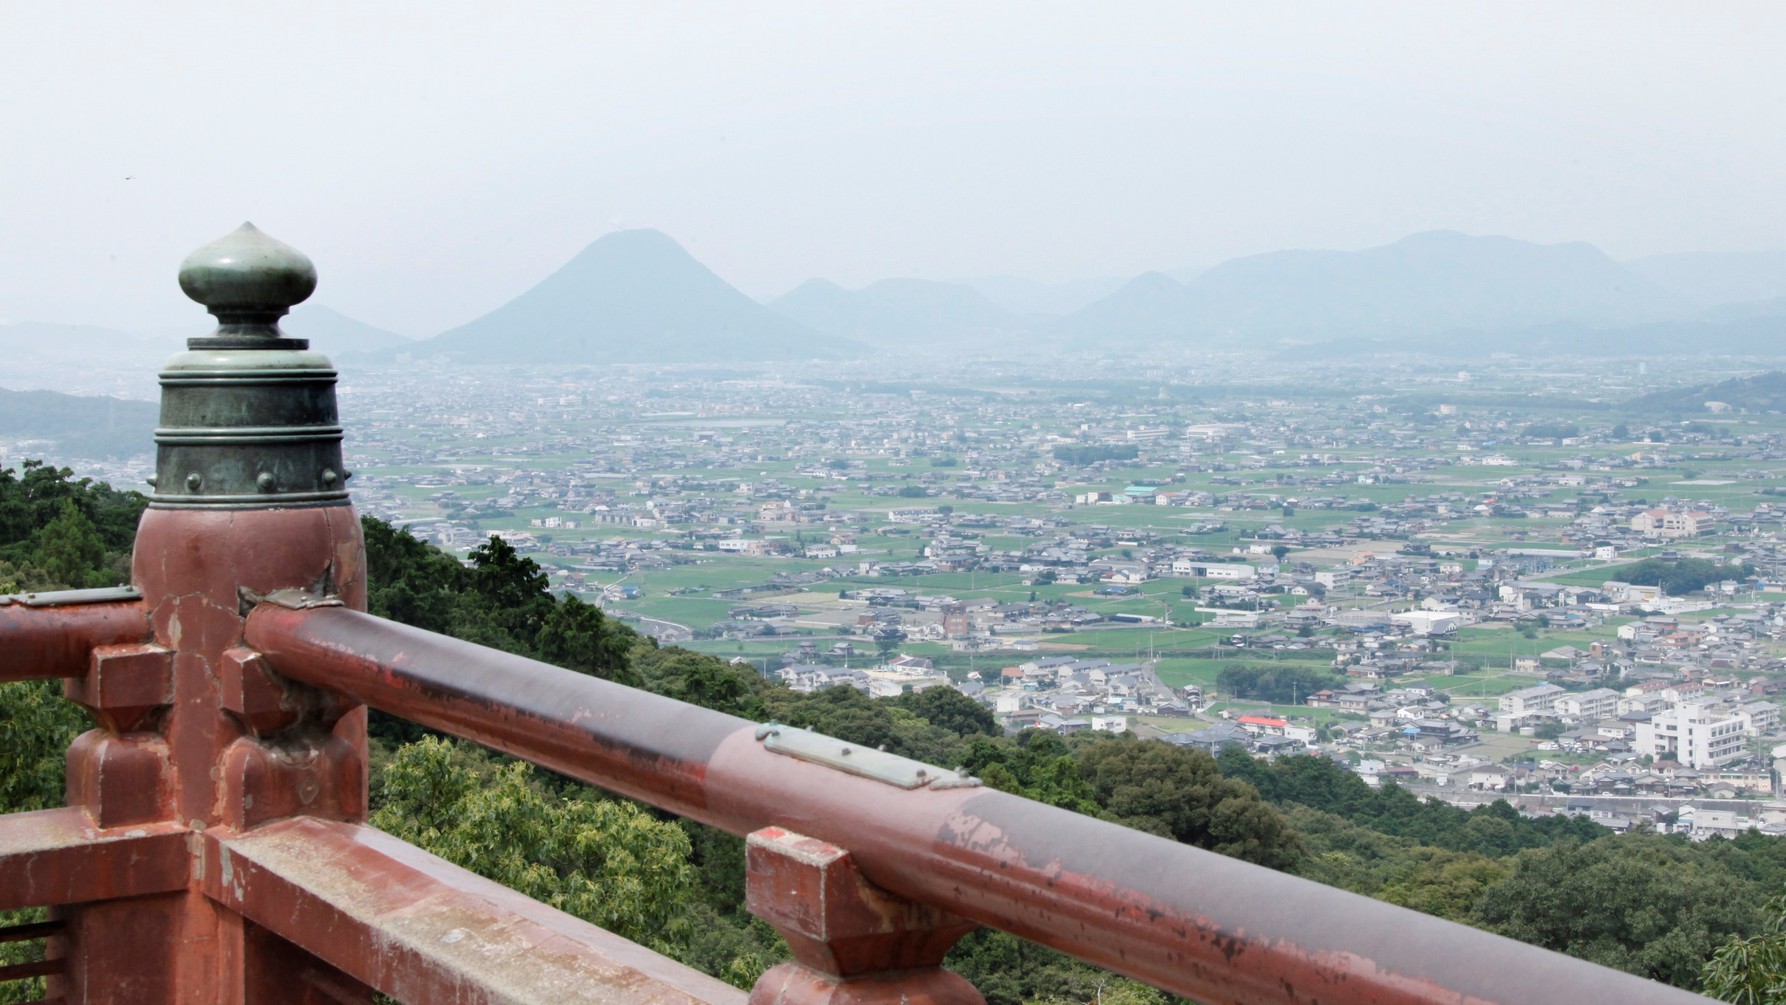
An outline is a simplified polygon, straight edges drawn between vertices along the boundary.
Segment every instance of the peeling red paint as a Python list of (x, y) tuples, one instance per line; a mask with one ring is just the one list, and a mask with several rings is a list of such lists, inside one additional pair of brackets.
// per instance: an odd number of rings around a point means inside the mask
[[(1087, 817), (987, 789), (905, 790), (765, 750), (745, 721), (338, 608), (295, 611), (263, 605), (249, 616), (248, 639), (280, 672), (741, 835), (776, 826), (844, 848), (866, 880), (898, 896), (1003, 929), (1205, 1003), (1342, 1002), (1526, 1005), (1543, 1000), (1636, 1005), (1708, 1001), (1693, 994)], [(572, 722), (581, 709), (602, 713)]]

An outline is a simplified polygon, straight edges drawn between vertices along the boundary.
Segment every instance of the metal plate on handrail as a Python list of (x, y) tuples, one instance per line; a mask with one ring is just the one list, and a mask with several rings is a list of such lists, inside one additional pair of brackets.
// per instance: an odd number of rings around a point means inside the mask
[(755, 734), (767, 750), (909, 790), (925, 787), (936, 789), (979, 786), (979, 779), (881, 750), (850, 743), (805, 729), (770, 723), (759, 727)]
[(0, 595), (0, 606), (19, 604), (30, 607), (54, 607), (104, 603), (127, 602), (141, 599), (141, 593), (133, 587), (111, 587), (106, 588), (38, 592), (8, 595)]

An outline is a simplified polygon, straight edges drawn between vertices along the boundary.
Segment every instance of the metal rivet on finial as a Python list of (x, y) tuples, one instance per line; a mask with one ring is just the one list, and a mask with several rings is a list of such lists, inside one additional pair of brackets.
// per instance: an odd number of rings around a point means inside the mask
[(338, 474), (332, 469), (326, 468), (322, 470), (320, 477), (322, 482), (326, 486), (332, 486), (336, 484), (339, 478)]
[(202, 484), (202, 477), (198, 472), (188, 473), (186, 480), (186, 487), (191, 491), (197, 491)]
[(270, 472), (261, 472), (256, 479), (256, 484), (259, 489), (264, 492), (272, 491), (276, 483), (275, 477)]

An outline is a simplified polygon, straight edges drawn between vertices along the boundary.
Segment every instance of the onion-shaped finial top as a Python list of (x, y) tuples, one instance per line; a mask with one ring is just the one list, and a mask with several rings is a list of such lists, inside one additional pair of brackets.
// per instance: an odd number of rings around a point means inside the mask
[(305, 300), (314, 291), (318, 278), (313, 264), (305, 254), (264, 234), (251, 223), (245, 223), (236, 230), (192, 252), (183, 262), (178, 277), (182, 289), (190, 298), (204, 305), (219, 321), (219, 334), (279, 337), (277, 323), (290, 307)]

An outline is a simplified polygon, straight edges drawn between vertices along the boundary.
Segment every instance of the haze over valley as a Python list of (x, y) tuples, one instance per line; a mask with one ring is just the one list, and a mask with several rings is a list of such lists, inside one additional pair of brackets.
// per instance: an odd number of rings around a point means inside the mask
[[(679, 962), (740, 988), (783, 979), (788, 943), (761, 919), (761, 820), (731, 836), (580, 786), (572, 752), (535, 774), (479, 748), (465, 720), (429, 737), (385, 712), (492, 717), (595, 744), (661, 719), (618, 711), (633, 699), (725, 730), (778, 771), (784, 751), (885, 794), (823, 836), (898, 897), (941, 888), (849, 843), (851, 828), (951, 786), (948, 827), (1030, 869), (1027, 827), (960, 828), (986, 804), (1084, 827), (1096, 896), (1049, 913), (1172, 928), (1151, 887), (1112, 887), (1100, 849), (1194, 845), (1287, 875), (1222, 887), (1212, 869), (1174, 870), (1197, 917), (1172, 935), (1067, 957), (989, 927), (964, 936), (945, 962), (996, 1005), (1167, 1005), (1180, 1000), (1326, 999), (1354, 976), (1414, 997), (1549, 1001), (1556, 966), (1663, 1001), (1677, 989), (1786, 1001), (1786, 306), (1785, 7), (1578, 0), (1537, 4), (811, 3), (743, 5), (6, 5), (1, 14), (0, 198), (0, 625), (152, 621), (157, 646), (106, 646), (80, 679), (0, 682), (0, 814), (112, 791), (96, 769), (63, 784), (65, 763), (172, 771), (182, 807), (251, 777), (319, 797), (250, 799), (199, 842), (308, 897), (315, 872), (256, 860), (320, 810), (331, 835), (368, 823), (445, 885), (464, 867), (542, 901), (521, 927), (466, 922), (399, 963), (383, 935), (471, 902), (429, 895), (366, 923), (368, 964), (306, 970), (329, 995), (425, 973), (530, 980), (501, 959), (558, 967), (553, 953), (489, 953), (531, 925), (573, 950), (598, 925), (653, 968)], [(419, 691), (359, 719), (261, 637), (323, 624), (318, 647), (392, 641), (405, 668), (449, 651), (456, 712)], [(1, 920), (0, 1001), (37, 973), (19, 1000), (96, 986), (53, 974), (94, 930), (83, 905)], [(242, 912), (229, 937), (308, 963), (319, 949), (177, 868), (192, 923)], [(1471, 935), (1441, 917), (1643, 977), (1542, 957), (1553, 970), (1448, 952)], [(265, 550), (329, 563), (296, 579), (365, 613), (254, 580)], [(1311, 975), (1248, 971), (1297, 948), (1255, 921), (1316, 934)], [(1422, 970), (1440, 954), (1482, 986), (1430, 988)], [(327, 526), (319, 556), (258, 527)], [(223, 564), (208, 538), (222, 524), (259, 535)], [(925, 904), (996, 925), (1004, 901)], [(623, 769), (677, 788), (683, 778), (639, 753)], [(165, 586), (187, 560), (205, 569), (204, 594)], [(557, 695), (604, 695), (575, 716), (548, 707)], [(506, 707), (507, 674), (529, 675), (526, 707)], [(223, 761), (190, 762), (200, 721)], [(1057, 858), (1025, 890), (1059, 897)], [(1214, 953), (1187, 984), (1164, 963)], [(225, 952), (217, 973), (274, 980)], [(142, 839), (173, 850), (185, 815)], [(62, 696), (100, 708), (103, 738)]]

